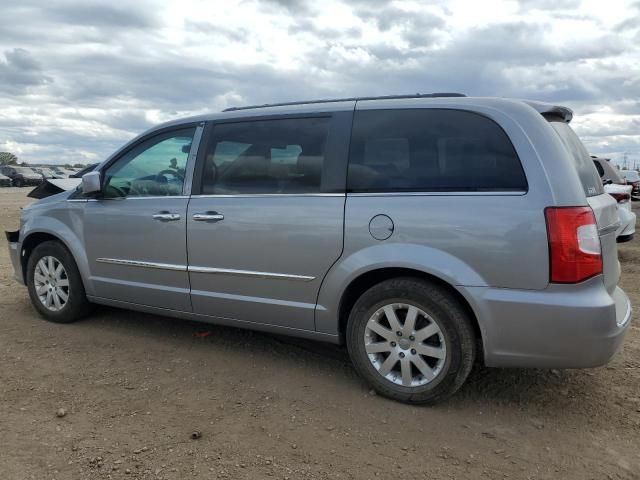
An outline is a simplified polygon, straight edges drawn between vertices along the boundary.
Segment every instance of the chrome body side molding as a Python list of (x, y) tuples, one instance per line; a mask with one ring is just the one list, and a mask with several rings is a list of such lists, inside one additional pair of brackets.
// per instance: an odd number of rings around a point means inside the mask
[(191, 266), (132, 260), (108, 258), (99, 258), (95, 261), (100, 263), (129, 266), (135, 267), (161, 269), (175, 271), (210, 274), (215, 274), (243, 276), (258, 278), (281, 279), (308, 282), (316, 279), (312, 276), (265, 272), (229, 269)]

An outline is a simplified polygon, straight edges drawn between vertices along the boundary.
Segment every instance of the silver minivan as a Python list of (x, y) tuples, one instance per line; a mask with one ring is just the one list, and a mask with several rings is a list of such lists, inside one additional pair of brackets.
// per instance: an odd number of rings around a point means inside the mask
[(618, 222), (615, 199), (606, 194), (592, 160), (569, 125), (573, 113), (565, 107), (537, 102), (443, 94), (360, 98), (234, 108), (219, 113), (169, 122), (143, 133), (82, 178), (80, 187), (44, 198), (22, 209), (20, 231), (6, 232), (17, 281), (26, 284), (35, 309), (48, 320), (65, 323), (80, 319), (98, 304), (345, 344), (356, 369), (377, 392), (406, 403), (433, 403), (454, 393), (464, 382), (477, 358), (490, 367), (581, 368), (606, 364), (620, 346), (631, 317), (630, 301), (618, 285), (620, 274), (615, 235)]

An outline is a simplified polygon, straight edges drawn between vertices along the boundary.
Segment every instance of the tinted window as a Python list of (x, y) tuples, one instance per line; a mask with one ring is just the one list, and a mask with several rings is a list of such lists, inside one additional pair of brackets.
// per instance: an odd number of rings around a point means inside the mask
[(594, 196), (604, 193), (603, 185), (597, 170), (590, 156), (582, 143), (578, 137), (568, 124), (564, 121), (551, 119), (550, 123), (559, 136), (568, 151), (571, 155), (586, 196)]
[(366, 110), (356, 112), (352, 136), (347, 187), (352, 191), (513, 191), (526, 190), (527, 185), (523, 170), (517, 155), (506, 133), (494, 122), (480, 115), (463, 111), (435, 109), (414, 109), (410, 110)]
[(213, 140), (207, 152), (202, 179), (202, 194), (266, 194), (289, 193), (312, 193), (320, 191), (329, 118), (292, 119), (267, 120), (219, 124), (214, 127)]
[(176, 196), (182, 194), (186, 164), (195, 129), (191, 128), (157, 135), (135, 147), (117, 160), (107, 168), (105, 175), (104, 196), (108, 198), (134, 196)]
[(597, 160), (594, 160), (594, 164), (598, 173), (601, 178), (603, 178), (605, 174), (603, 167)]

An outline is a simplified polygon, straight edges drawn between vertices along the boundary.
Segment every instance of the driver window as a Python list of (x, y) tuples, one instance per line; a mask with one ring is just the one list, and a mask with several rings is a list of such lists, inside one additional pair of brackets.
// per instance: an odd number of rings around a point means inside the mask
[(107, 169), (105, 173), (104, 198), (159, 196), (182, 196), (186, 164), (195, 130), (195, 128), (189, 128), (157, 135), (135, 147), (120, 158)]

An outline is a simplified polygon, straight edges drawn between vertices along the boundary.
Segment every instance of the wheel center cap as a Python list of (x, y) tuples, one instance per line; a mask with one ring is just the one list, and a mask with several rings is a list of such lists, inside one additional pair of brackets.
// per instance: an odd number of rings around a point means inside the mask
[(404, 338), (399, 340), (398, 345), (404, 350), (408, 350), (410, 347), (411, 343), (408, 339)]

